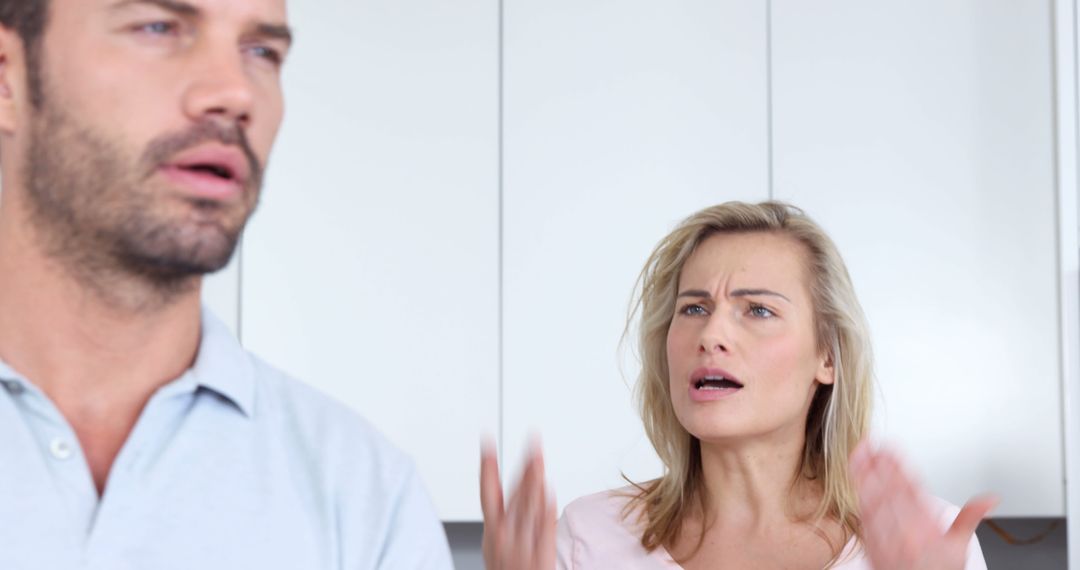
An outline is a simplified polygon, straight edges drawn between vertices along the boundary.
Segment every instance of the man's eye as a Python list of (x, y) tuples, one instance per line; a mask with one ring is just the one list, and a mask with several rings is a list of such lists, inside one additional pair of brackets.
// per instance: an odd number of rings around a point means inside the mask
[(176, 35), (179, 31), (180, 27), (178, 23), (166, 21), (159, 21), (139, 25), (135, 27), (136, 31), (152, 35), (162, 36), (171, 35)]
[(774, 312), (767, 308), (761, 305), (751, 304), (749, 311), (751, 315), (756, 317), (763, 318), (770, 318), (776, 316)]
[(264, 59), (276, 65), (282, 64), (284, 58), (281, 52), (273, 48), (262, 46), (255, 46), (250, 48), (250, 52), (257, 57)]

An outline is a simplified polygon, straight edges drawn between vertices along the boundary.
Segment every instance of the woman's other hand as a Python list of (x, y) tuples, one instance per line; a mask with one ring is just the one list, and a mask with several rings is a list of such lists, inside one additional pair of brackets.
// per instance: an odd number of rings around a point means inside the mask
[(927, 503), (926, 494), (914, 478), (910, 476), (895, 453), (885, 450), (874, 450), (864, 440), (851, 455), (850, 470), (859, 494), (860, 513), (864, 536), (863, 546), (875, 570), (961, 570), (965, 568), (969, 544), (978, 525), (999, 501), (993, 496), (978, 497), (966, 503), (948, 530), (943, 530), (939, 514)]
[(483, 554), (487, 570), (554, 570), (556, 555), (556, 518), (557, 508), (553, 497), (546, 490), (543, 456), (538, 445), (532, 447), (520, 480), (512, 493), (508, 504), (504, 506), (504, 496), (499, 473), (497, 455), (492, 442), (488, 441), (483, 444), (481, 459), (481, 500), (484, 519)]

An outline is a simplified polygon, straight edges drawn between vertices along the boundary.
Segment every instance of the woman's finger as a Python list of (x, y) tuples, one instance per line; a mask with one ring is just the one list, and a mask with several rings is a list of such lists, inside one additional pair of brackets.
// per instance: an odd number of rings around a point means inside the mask
[(553, 495), (545, 492), (545, 499), (542, 525), (537, 543), (537, 558), (539, 570), (549, 570), (556, 568), (557, 508), (557, 504)]
[(504, 515), (503, 490), (499, 472), (497, 452), (493, 441), (485, 438), (481, 450), (481, 503), (485, 526), (501, 524)]
[(890, 470), (893, 474), (892, 483), (883, 507), (892, 513), (893, 523), (898, 532), (895, 539), (896, 557), (895, 561), (902, 567), (914, 567), (940, 542), (942, 534), (937, 518), (930, 510), (918, 482), (904, 466), (898, 455), (887, 451), (881, 462), (881, 468)]
[(523, 508), (523, 495), (525, 492), (525, 482), (528, 476), (529, 467), (527, 463), (522, 473), (515, 486), (511, 489), (509, 501), (506, 506), (506, 523), (511, 536), (517, 537), (517, 529), (522, 525), (520, 524)]
[(876, 453), (868, 452), (861, 460), (855, 473), (860, 512), (865, 540), (864, 545), (870, 558), (880, 567), (883, 560), (894, 558), (895, 543), (889, 539), (896, 535), (891, 520), (883, 515), (880, 508), (880, 497), (885, 482), (877, 465), (878, 460)]
[(981, 521), (998, 505), (999, 499), (995, 496), (989, 495), (974, 498), (966, 503), (946, 533), (948, 539), (962, 542), (967, 545)]
[(543, 529), (545, 502), (545, 487), (542, 460), (535, 451), (530, 460), (532, 467), (532, 475), (528, 483), (529, 487), (526, 496), (526, 508), (524, 524), (522, 531), (525, 540), (533, 546), (534, 553), (539, 544), (539, 536)]
[(927, 515), (918, 487), (894, 453), (884, 450), (874, 453), (866, 462), (864, 470), (861, 475), (860, 503), (864, 524), (868, 551), (879, 567), (887, 568), (911, 566), (922, 553), (923, 546), (929, 544), (940, 535), (932, 518)]
[(505, 503), (499, 479), (498, 468), (493, 445), (486, 441), (482, 451), (481, 480), (482, 502), (485, 518), (484, 541), (484, 554), (487, 567), (494, 570), (520, 570), (534, 568), (549, 570), (555, 566), (555, 518), (553, 501), (548, 498), (545, 484), (543, 456), (538, 445), (532, 446), (519, 479)]
[(881, 510), (884, 500), (887, 495), (887, 488), (892, 483), (891, 479), (894, 474), (890, 470), (883, 467), (884, 457), (876, 452), (868, 457), (856, 480), (856, 487), (859, 498), (861, 514), (864, 518), (875, 519)]
[(516, 515), (515, 523), (516, 527), (515, 536), (525, 542), (531, 542), (532, 536), (530, 531), (533, 526), (534, 508), (536, 490), (537, 468), (535, 458), (530, 450), (530, 455), (527, 461), (527, 466), (520, 483), (519, 491), (521, 496)]
[(873, 453), (872, 444), (868, 439), (862, 439), (856, 446), (849, 456), (849, 470), (853, 478), (857, 477), (865, 468)]
[(889, 507), (897, 516), (901, 525), (908, 528), (918, 529), (925, 537), (940, 536), (941, 532), (939, 528), (937, 518), (927, 505), (925, 495), (921, 485), (911, 472), (905, 466), (899, 456), (891, 452), (886, 452), (881, 462), (881, 469), (892, 472), (891, 483), (886, 500)]
[(508, 540), (513, 546), (514, 550), (518, 553), (515, 558), (523, 563), (531, 561), (535, 538), (531, 530), (534, 525), (532, 521), (532, 496), (535, 492), (535, 480), (537, 476), (537, 464), (534, 450), (530, 450), (524, 469), (512, 496), (507, 512), (510, 538)]

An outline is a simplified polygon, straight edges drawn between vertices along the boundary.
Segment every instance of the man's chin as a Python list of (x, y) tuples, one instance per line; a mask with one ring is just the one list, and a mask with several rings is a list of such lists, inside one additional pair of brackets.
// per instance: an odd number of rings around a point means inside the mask
[(121, 266), (128, 272), (154, 281), (171, 282), (186, 280), (217, 272), (227, 266), (233, 256), (238, 240), (234, 235), (222, 233), (218, 230), (203, 228), (203, 233), (212, 235), (185, 235), (183, 239), (167, 240), (146, 240), (122, 249), (118, 256)]

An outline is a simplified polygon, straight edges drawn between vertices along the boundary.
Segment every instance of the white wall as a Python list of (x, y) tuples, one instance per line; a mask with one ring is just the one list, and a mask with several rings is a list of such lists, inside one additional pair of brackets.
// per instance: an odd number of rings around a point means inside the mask
[(352, 405), (396, 443), (412, 454), (444, 520), (466, 520), (479, 518), (478, 463), (479, 433), (498, 428), (499, 217), (498, 202), (498, 14), (495, 0), (438, 1), (414, 0), (407, 2), (293, 2), (290, 17), (299, 37), (287, 71), (287, 117), (270, 167), (263, 202), (244, 238), (241, 325), (243, 343), (273, 363)]
[(621, 474), (640, 480), (660, 474), (659, 464), (645, 436), (631, 396), (636, 371), (633, 359), (619, 357), (618, 346), (636, 277), (653, 246), (673, 225), (696, 209), (731, 199), (758, 201), (768, 198), (767, 87), (765, 5), (759, 2), (699, 0), (665, 2), (631, 1), (592, 4), (585, 10), (577, 0), (506, 1), (504, 264), (504, 437), (508, 461), (517, 462), (532, 431), (543, 435), (552, 482), (562, 505), (580, 495), (626, 484)]
[(477, 441), (484, 428), (501, 434), (505, 462), (516, 464), (530, 430), (544, 436), (553, 483), (562, 503), (584, 494), (659, 473), (629, 396), (634, 364), (616, 351), (634, 279), (651, 248), (673, 224), (699, 207), (732, 199), (783, 198), (803, 206), (831, 232), (847, 259), (875, 335), (882, 386), (878, 432), (903, 447), (934, 491), (955, 502), (984, 489), (1003, 494), (1002, 515), (1059, 516), (1064, 512), (1052, 49), (1050, 2), (922, 1), (900, 3), (682, 0), (664, 3), (493, 0), (446, 3), (410, 0), (392, 3), (292, 3), (299, 41), (286, 78), (289, 110), (260, 210), (246, 235), (239, 274), (223, 274), (209, 289), (227, 313), (237, 286), (236, 325), (245, 344), (272, 362), (353, 405), (416, 458), (445, 520), (477, 520)]
[(938, 494), (960, 505), (976, 492), (1001, 492), (998, 516), (1064, 515), (1058, 280), (1053, 104), (1052, 20), (1049, 3), (924, 0), (873, 4), (856, 0), (830, 1), (827, 9), (796, 0), (774, 0), (773, 8), (775, 196), (803, 206), (829, 230), (846, 258), (873, 331), (881, 390), (877, 422), (882, 437), (903, 449)]

